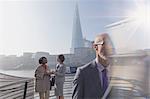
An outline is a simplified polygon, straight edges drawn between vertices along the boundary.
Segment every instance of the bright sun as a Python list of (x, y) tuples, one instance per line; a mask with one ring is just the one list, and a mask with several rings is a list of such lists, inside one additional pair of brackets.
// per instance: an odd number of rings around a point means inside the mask
[(130, 15), (129, 16), (136, 20), (143, 25), (144, 28), (148, 28), (150, 25), (150, 4), (140, 4), (138, 8), (133, 11), (135, 12), (130, 13)]

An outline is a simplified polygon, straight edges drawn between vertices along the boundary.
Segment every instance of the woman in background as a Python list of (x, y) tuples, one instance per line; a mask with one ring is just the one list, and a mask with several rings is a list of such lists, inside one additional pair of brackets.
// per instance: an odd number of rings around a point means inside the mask
[(65, 59), (64, 55), (60, 54), (62, 55), (58, 55), (57, 62), (58, 60), (58, 64), (56, 66), (56, 70), (54, 74), (55, 74), (55, 94), (57, 99), (64, 99), (63, 92), (63, 87), (65, 79), (65, 75), (66, 67), (64, 63), (63, 63)]
[(35, 72), (35, 79), (36, 77), (35, 86), (35, 91), (38, 92), (39, 92), (40, 99), (49, 99), (50, 84), (50, 77), (51, 73), (47, 65), (47, 58), (45, 57), (41, 57), (39, 60), (39, 64), (40, 64), (37, 68)]

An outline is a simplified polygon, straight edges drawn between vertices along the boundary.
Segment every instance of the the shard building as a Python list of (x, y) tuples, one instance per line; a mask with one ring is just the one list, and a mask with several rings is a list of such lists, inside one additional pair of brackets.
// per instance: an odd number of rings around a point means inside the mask
[(82, 33), (82, 31), (81, 27), (79, 14), (78, 5), (76, 4), (75, 10), (75, 14), (73, 22), (73, 26), (72, 37), (71, 53), (74, 53), (74, 50), (77, 48), (83, 48), (84, 46), (83, 38)]

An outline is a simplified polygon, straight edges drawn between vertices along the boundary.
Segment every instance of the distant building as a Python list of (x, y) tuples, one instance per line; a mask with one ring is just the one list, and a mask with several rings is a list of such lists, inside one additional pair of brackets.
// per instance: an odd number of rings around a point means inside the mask
[(34, 53), (32, 57), (35, 61), (36, 65), (40, 64), (39, 63), (38, 61), (41, 57), (45, 57), (49, 59), (50, 55), (48, 52), (37, 52), (35, 53)]
[(0, 55), (0, 59), (6, 57), (5, 55)]
[(92, 48), (92, 41), (90, 41), (85, 38), (83, 40), (84, 43), (84, 47), (88, 48)]
[(49, 57), (49, 53), (47, 52), (35, 52), (37, 53), (33, 54), (33, 58), (37, 58), (44, 57)]
[(84, 47), (84, 45), (82, 33), (82, 28), (81, 27), (79, 13), (78, 6), (76, 3), (75, 14), (73, 22), (73, 26), (72, 37), (71, 53), (74, 53), (74, 49), (76, 48), (80, 48)]
[(92, 42), (86, 39), (83, 39), (82, 30), (80, 22), (80, 18), (78, 6), (76, 3), (75, 14), (73, 24), (72, 38), (71, 53), (72, 53), (71, 57), (67, 58), (70, 60), (70, 66), (81, 66), (94, 59), (95, 55), (95, 51), (94, 53), (92, 46)]
[(26, 52), (24, 54), (23, 52), (23, 57), (28, 57), (32, 58), (32, 57), (34, 53)]
[(18, 56), (16, 55), (8, 55), (9, 58), (16, 58)]

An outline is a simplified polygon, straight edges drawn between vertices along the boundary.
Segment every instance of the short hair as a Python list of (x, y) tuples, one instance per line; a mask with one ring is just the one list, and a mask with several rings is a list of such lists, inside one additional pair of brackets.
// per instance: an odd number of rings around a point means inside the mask
[(44, 62), (44, 59), (48, 60), (47, 59), (46, 57), (41, 57), (39, 60), (39, 64), (43, 64), (48, 63), (46, 62), (48, 61)]
[(65, 58), (63, 54), (59, 54), (61, 55), (58, 55), (58, 60), (59, 58), (61, 62), (64, 62)]

